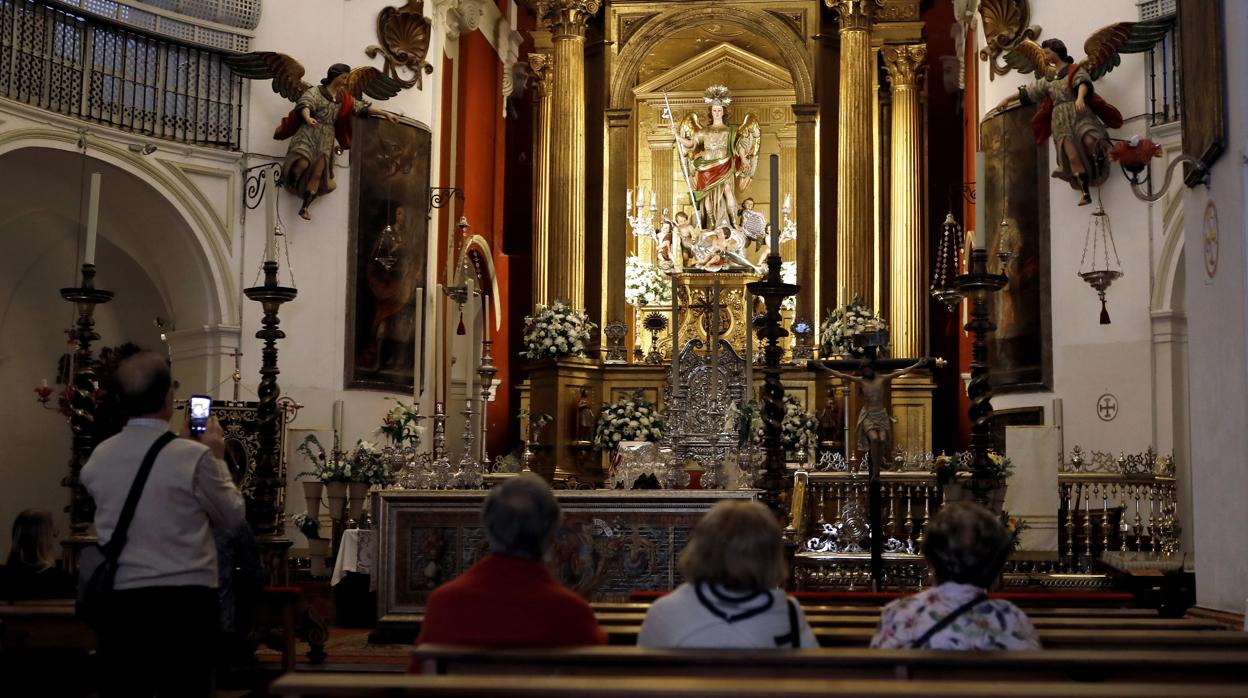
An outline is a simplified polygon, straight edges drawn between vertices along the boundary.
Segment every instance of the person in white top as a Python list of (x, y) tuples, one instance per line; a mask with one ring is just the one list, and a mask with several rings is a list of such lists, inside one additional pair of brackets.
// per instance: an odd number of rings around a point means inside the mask
[(722, 500), (697, 523), (677, 563), (687, 581), (650, 606), (638, 635), (638, 646), (655, 647), (739, 648), (788, 648), (817, 647), (817, 642), (799, 604), (780, 589), (786, 573), (782, 549), (782, 531), (772, 512), (758, 502)]
[[(112, 595), (99, 632), (99, 654), (103, 670), (103, 696), (210, 696), (219, 618), (217, 595), (218, 571), (212, 528), (233, 528), (244, 522), (244, 499), (233, 483), (224, 460), (224, 433), (214, 417), (198, 440), (184, 430), (183, 437), (169, 442), (158, 454), (140, 497), (120, 555)], [(167, 360), (156, 353), (144, 352), (125, 359), (115, 373), (121, 405), (130, 419), (122, 431), (97, 446), (82, 471), (80, 479), (96, 504), (95, 529), (102, 545), (113, 535), (126, 499), (145, 455), (159, 436), (167, 432), (173, 413), (174, 389)]]

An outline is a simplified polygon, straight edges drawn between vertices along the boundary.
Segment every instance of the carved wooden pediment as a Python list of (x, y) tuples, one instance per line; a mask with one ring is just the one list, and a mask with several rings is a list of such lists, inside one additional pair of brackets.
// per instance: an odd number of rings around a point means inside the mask
[(637, 86), (633, 92), (640, 100), (667, 92), (674, 97), (682, 92), (701, 96), (707, 85), (713, 83), (730, 85), (736, 95), (749, 90), (793, 90), (792, 76), (788, 70), (750, 52), (728, 43), (721, 43)]

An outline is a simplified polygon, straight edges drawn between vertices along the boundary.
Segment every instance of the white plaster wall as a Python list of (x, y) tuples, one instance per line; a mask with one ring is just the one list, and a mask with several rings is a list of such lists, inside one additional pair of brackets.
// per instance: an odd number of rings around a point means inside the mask
[[(1236, 39), (1248, 33), (1248, 2), (1223, 2), (1227, 138), (1227, 150), (1212, 169), (1210, 187), (1187, 190), (1185, 197), (1186, 243), (1186, 301), (1188, 309), (1194, 514), (1197, 567), (1197, 600), (1200, 605), (1243, 613), (1248, 595), (1248, 558), (1243, 537), (1248, 528), (1248, 349), (1248, 252), (1244, 237), (1248, 232), (1248, 177), (1244, 176), (1248, 145), (1248, 47)], [(1210, 278), (1205, 271), (1202, 219), (1209, 200), (1216, 202), (1219, 224), (1219, 264), (1216, 276)]]
[[(1068, 450), (1077, 443), (1085, 449), (1141, 451), (1153, 443), (1153, 408), (1150, 302), (1152, 278), (1150, 206), (1135, 199), (1116, 167), (1098, 193), (1109, 217), (1125, 275), (1109, 289), (1107, 297), (1112, 324), (1098, 325), (1100, 305), (1095, 292), (1077, 276), (1097, 193), (1092, 205), (1078, 207), (1078, 193), (1061, 180), (1050, 179), (1050, 255), (1053, 367), (1052, 392), (1000, 394), (992, 401), (998, 409), (1043, 405), (1048, 423), (1053, 423), (1052, 398), (1064, 400), (1064, 447)], [(1090, 33), (1111, 22), (1138, 19), (1138, 9), (1134, 0), (1108, 0), (1094, 4), (1072, 0), (1032, 2), (1032, 23), (1042, 26), (1040, 39), (1061, 38), (1076, 61), (1083, 59), (1082, 45)], [(1140, 54), (1122, 56), (1122, 64), (1096, 84), (1098, 93), (1123, 112), (1126, 124), (1110, 136), (1123, 138), (1146, 133), (1144, 57)], [(987, 63), (979, 62), (981, 115), (1029, 79), (1016, 73), (989, 80)], [(1114, 421), (1104, 422), (1096, 414), (1097, 399), (1106, 392), (1117, 396), (1120, 410)], [(1050, 171), (1056, 166), (1051, 138), (1045, 145)]]

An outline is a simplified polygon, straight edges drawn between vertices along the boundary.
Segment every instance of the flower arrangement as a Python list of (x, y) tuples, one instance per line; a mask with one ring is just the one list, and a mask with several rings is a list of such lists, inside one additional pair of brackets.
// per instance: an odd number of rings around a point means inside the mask
[(590, 321), (585, 311), (575, 310), (562, 301), (556, 301), (548, 306), (539, 304), (536, 308), (534, 315), (526, 316), (523, 337), (525, 350), (521, 355), (530, 359), (555, 358), (575, 356), (584, 356), (596, 325)]
[[(936, 476), (937, 483), (942, 486), (955, 483), (963, 483), (975, 475), (969, 471), (973, 455), (969, 452), (949, 454), (942, 454), (936, 457), (933, 462), (933, 471)], [(989, 467), (982, 472), (977, 474), (983, 479), (993, 481), (999, 485), (1004, 484), (1013, 473), (1014, 468), (1011, 460), (1005, 455), (995, 452), (989, 452)]]
[(373, 485), (385, 486), (391, 483), (391, 477), (386, 460), (380, 450), (371, 442), (360, 440), (348, 456), (348, 475), (350, 480), (354, 482), (366, 482)]
[[(797, 261), (785, 261), (781, 263), (781, 279), (783, 283), (790, 284), (797, 284)], [(796, 296), (787, 296), (781, 301), (781, 310), (794, 311), (796, 307)]]
[(1029, 524), (1023, 518), (1011, 515), (1007, 512), (1003, 511), (1001, 517), (1002, 522), (1010, 536), (1011, 546), (1011, 550), (1017, 550), (1021, 544), (1021, 536), (1024, 531), (1030, 528)]
[(307, 538), (311, 540), (320, 539), (320, 521), (310, 516), (305, 512), (295, 514), (291, 518), (292, 522), (299, 531)]
[(323, 482), (348, 481), (352, 480), (350, 463), (338, 457), (330, 457), (314, 434), (308, 434), (296, 451), (305, 456), (312, 464), (313, 469), (299, 473), (295, 479), (301, 479), (306, 476), (314, 477)]
[[(785, 414), (781, 424), (781, 445), (785, 450), (806, 453), (817, 444), (817, 431), (818, 423), (815, 417), (804, 409), (800, 401), (794, 395), (786, 394), (784, 398)], [(743, 446), (748, 443), (762, 444), (765, 432), (765, 426), (759, 402), (754, 399), (739, 405), (734, 404), (729, 410), (726, 426), (738, 435), (738, 445)]]
[[(820, 351), (825, 356), (853, 354), (861, 354), (861, 348), (854, 345), (854, 337), (869, 331), (888, 331), (888, 325), (878, 314), (874, 314), (866, 306), (861, 296), (856, 295), (849, 303), (840, 307), (829, 313), (820, 327)], [(880, 349), (888, 349), (886, 345)]]
[(631, 256), (626, 259), (625, 278), (625, 299), (628, 304), (635, 306), (649, 306), (671, 304), (671, 286), (666, 276), (659, 267), (636, 256)]
[(381, 426), (377, 429), (377, 433), (386, 436), (395, 446), (401, 446), (405, 444), (418, 445), (425, 428), (419, 425), (419, 407), (414, 404), (408, 404), (396, 398), (386, 398), (393, 399), (396, 404), (386, 415)]
[(516, 417), (522, 421), (526, 419), (529, 421), (529, 439), (531, 443), (538, 443), (540, 439), (540, 434), (545, 425), (554, 420), (548, 413), (538, 413), (534, 414), (527, 410), (521, 410)]
[(614, 450), (621, 441), (643, 441), (658, 442), (664, 437), (665, 421), (653, 404), (646, 400), (642, 392), (638, 391), (631, 396), (622, 397), (613, 404), (604, 404), (597, 425), (593, 442), (595, 448), (599, 450)]

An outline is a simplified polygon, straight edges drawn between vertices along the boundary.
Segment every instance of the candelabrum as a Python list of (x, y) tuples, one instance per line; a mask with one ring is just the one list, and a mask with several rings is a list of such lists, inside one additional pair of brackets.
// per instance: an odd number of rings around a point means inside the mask
[(988, 295), (999, 291), (1009, 282), (1005, 275), (987, 273), (988, 251), (977, 247), (972, 253), (968, 271), (952, 279), (953, 288), (964, 297), (969, 297), (971, 304), (970, 318), (964, 328), (972, 334), (971, 380), (966, 390), (971, 403), (968, 412), (971, 422), (971, 445), (972, 461), (969, 466), (973, 476), (969, 484), (977, 502), (987, 505), (987, 492), (997, 483), (979, 476), (991, 466), (989, 456), (993, 410), (991, 403), (992, 391), (987, 360), (987, 335), (997, 328), (990, 318), (988, 308)]
[(494, 378), (498, 369), (493, 365), (491, 352), (492, 344), (488, 334), (490, 328), (486, 327), (482, 343), (482, 352), (481, 363), (478, 369), (481, 388), (481, 445), (480, 464), (483, 470), (490, 468), (490, 462), (487, 439), (488, 433), (488, 419), (489, 401)]
[(480, 489), (483, 483), (482, 472), (482, 463), (476, 459), (474, 448), (472, 396), (465, 399), (465, 409), (461, 412), (464, 416), (464, 425), (462, 437), (464, 448), (463, 453), (458, 463), (458, 467), (453, 477), (452, 487), (456, 489)]
[(429, 484), (429, 489), (445, 489), (451, 486), (452, 476), (451, 465), (445, 449), (445, 424), (446, 420), (445, 403), (439, 401), (435, 403), (433, 447), (433, 460), (430, 467)]
[(94, 306), (111, 301), (114, 292), (94, 288), (95, 264), (82, 264), (82, 281), (80, 286), (60, 289), (62, 298), (75, 304), (78, 316), (75, 326), (69, 333), (75, 346), (72, 357), (74, 369), (70, 378), (69, 394), (70, 422), (72, 434), (71, 457), (69, 463), (70, 473), (62, 480), (62, 484), (70, 489), (71, 495), (69, 507), (71, 537), (78, 538), (85, 537), (94, 515), (94, 504), (80, 481), (80, 474), (95, 445), (92, 430), (96, 405), (95, 396), (97, 385), (90, 343), (101, 338), (94, 330)]
[(791, 217), (792, 210), (790, 197), (787, 194), (782, 208), (783, 222), (781, 226), (778, 240), (782, 243), (796, 240), (798, 235), (798, 231), (796, 223)]
[[(633, 236), (639, 237), (657, 238), (657, 233), (654, 224), (655, 217), (658, 212), (657, 201), (657, 195), (652, 194), (651, 202), (647, 211), (644, 192), (639, 192), (636, 204), (636, 215), (626, 214)], [(633, 211), (632, 193), (630, 190), (627, 196), (626, 211)], [(668, 210), (664, 209), (665, 218)]]
[(243, 290), (248, 298), (261, 304), (262, 309), (261, 328), (255, 336), (264, 342), (262, 353), (261, 378), (258, 388), (257, 418), (259, 425), (259, 448), (252, 478), (254, 490), (248, 511), (249, 521), (258, 536), (273, 536), (280, 532), (281, 511), (278, 496), (284, 485), (280, 477), (281, 455), (278, 448), (280, 431), (284, 414), (277, 405), (280, 394), (277, 378), (279, 374), (277, 340), (286, 337), (280, 328), (279, 309), (282, 304), (293, 300), (297, 295), (296, 288), (280, 286), (277, 281), (278, 265), (276, 261), (270, 260), (263, 263), (264, 284)]
[(781, 378), (781, 363), (784, 353), (781, 343), (788, 333), (781, 324), (780, 306), (785, 297), (795, 295), (800, 289), (799, 285), (783, 283), (781, 276), (781, 260), (778, 249), (772, 249), (767, 258), (768, 273), (765, 280), (750, 283), (747, 288), (754, 295), (763, 298), (766, 311), (763, 323), (758, 335), (764, 343), (763, 353), (765, 361), (763, 369), (762, 405), (765, 458), (763, 468), (759, 478), (759, 486), (763, 490), (762, 499), (781, 521), (786, 520), (781, 499), (786, 477), (786, 455), (781, 441), (782, 423), (785, 414), (784, 387)]

